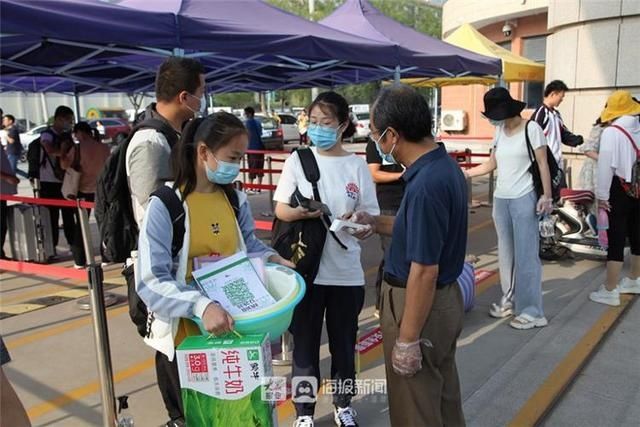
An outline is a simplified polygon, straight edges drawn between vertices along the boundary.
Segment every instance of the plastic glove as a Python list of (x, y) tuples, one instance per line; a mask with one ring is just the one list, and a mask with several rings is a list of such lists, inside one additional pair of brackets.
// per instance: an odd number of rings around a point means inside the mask
[(548, 214), (552, 213), (553, 209), (552, 199), (547, 197), (546, 198), (543, 194), (539, 199), (537, 203), (536, 210), (537, 214), (540, 215)]
[(343, 219), (360, 224), (369, 226), (366, 229), (352, 233), (353, 236), (361, 240), (367, 239), (372, 236), (376, 232), (375, 223), (375, 218), (368, 213), (363, 211), (359, 211), (352, 214), (347, 214), (342, 217)]
[(410, 377), (414, 375), (422, 369), (422, 358), (421, 343), (428, 347), (433, 347), (432, 343), (426, 339), (422, 339), (417, 341), (408, 343), (404, 343), (397, 340), (392, 351), (392, 366), (395, 373), (402, 376)]

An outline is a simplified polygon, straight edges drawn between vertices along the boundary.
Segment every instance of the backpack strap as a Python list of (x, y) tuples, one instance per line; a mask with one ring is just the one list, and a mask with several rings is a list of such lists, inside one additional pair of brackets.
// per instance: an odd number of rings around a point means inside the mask
[[(304, 148), (302, 149), (297, 149), (296, 151), (300, 159), (302, 168), (306, 179), (311, 183), (313, 191), (314, 200), (321, 202), (318, 186), (318, 182), (320, 178), (320, 173), (318, 165), (313, 152), (308, 148)], [(329, 217), (325, 214), (322, 219), (330, 234), (342, 249), (347, 250), (347, 246), (342, 243), (341, 241), (333, 231), (329, 230), (331, 223)]]
[(318, 182), (320, 178), (320, 173), (318, 165), (314, 155), (311, 150), (306, 148), (296, 150), (296, 151), (300, 159), (303, 171), (306, 179), (311, 183), (313, 190), (314, 199), (317, 201), (321, 201), (321, 200), (318, 188)]
[(151, 117), (145, 119), (134, 127), (131, 132), (131, 135), (135, 134), (136, 131), (143, 129), (153, 129), (161, 133), (165, 136), (170, 147), (173, 148), (177, 144), (178, 140), (178, 135), (176, 131), (165, 121), (155, 118)]
[(173, 228), (173, 234), (171, 250), (172, 252), (172, 257), (175, 258), (182, 248), (184, 242), (185, 226), (185, 213), (182, 202), (175, 190), (170, 187), (164, 185), (151, 194), (161, 200), (169, 212)]
[(627, 130), (620, 126), (613, 124), (615, 125), (611, 125), (611, 127), (615, 128), (622, 132), (632, 144), (636, 152), (637, 157), (640, 157), (640, 150), (636, 144), (634, 140)]
[(239, 198), (237, 193), (235, 189), (230, 185), (225, 185), (221, 187), (230, 203), (236, 217), (236, 219), (239, 218), (240, 210), (239, 202)]

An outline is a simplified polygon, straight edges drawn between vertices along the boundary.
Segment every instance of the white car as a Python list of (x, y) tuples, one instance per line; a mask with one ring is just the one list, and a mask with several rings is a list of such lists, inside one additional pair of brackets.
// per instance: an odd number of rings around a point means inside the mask
[(40, 137), (41, 133), (48, 128), (48, 124), (42, 124), (35, 127), (25, 132), (20, 134), (20, 141), (23, 146), (26, 151), (30, 143)]
[(277, 113), (281, 121), (280, 125), (283, 131), (283, 138), (285, 143), (292, 141), (299, 141), (300, 135), (297, 125), (297, 120), (295, 116), (291, 114), (281, 113)]
[(356, 126), (356, 132), (353, 137), (354, 141), (358, 141), (367, 140), (370, 134), (370, 130), (369, 125), (370, 121), (369, 118), (370, 116), (368, 112), (359, 112), (355, 113), (351, 112), (352, 120)]

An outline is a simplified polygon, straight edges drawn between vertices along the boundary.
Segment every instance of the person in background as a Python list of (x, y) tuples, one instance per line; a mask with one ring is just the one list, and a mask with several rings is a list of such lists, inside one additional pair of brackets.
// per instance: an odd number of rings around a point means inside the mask
[[(559, 80), (554, 80), (545, 87), (543, 102), (532, 114), (531, 119), (537, 122), (542, 128), (545, 136), (547, 140), (547, 144), (551, 150), (558, 165), (561, 169), (565, 169), (562, 159), (562, 144), (573, 147), (577, 147), (583, 144), (583, 137), (579, 135), (575, 135), (567, 129), (557, 108), (562, 102), (566, 93), (569, 89), (565, 83)], [(566, 181), (560, 185), (566, 188)]]
[[(61, 165), (64, 170), (76, 166), (81, 173), (77, 196), (80, 199), (91, 202), (95, 201), (95, 196), (97, 179), (106, 161), (110, 154), (110, 150), (108, 146), (99, 142), (95, 138), (97, 132), (93, 129), (85, 122), (78, 122), (73, 129), (73, 135), (78, 142), (77, 144), (73, 144), (61, 158)], [(74, 268), (80, 269), (85, 267), (86, 261), (79, 214), (75, 212), (75, 225), (74, 242), (71, 248), (75, 263)], [(87, 210), (87, 218), (90, 214), (90, 210)], [(76, 165), (76, 155), (78, 163)]]
[[(260, 121), (255, 118), (255, 112), (254, 108), (249, 106), (244, 109), (245, 118), (245, 127), (247, 128), (249, 135), (249, 150), (264, 150), (265, 148), (262, 139), (262, 126)], [(250, 184), (254, 184), (254, 180), (257, 178), (258, 185), (262, 185), (264, 173), (254, 171), (264, 169), (264, 154), (260, 153), (248, 153), (248, 167), (252, 170), (249, 174), (249, 178)], [(261, 192), (261, 190), (254, 191), (250, 188), (246, 193), (251, 194), (257, 192)]]
[(585, 143), (580, 147), (580, 151), (584, 153), (585, 157), (583, 164), (580, 171), (579, 180), (579, 189), (591, 191), (595, 193), (597, 172), (597, 165), (601, 134), (607, 124), (602, 123), (599, 116), (593, 125), (588, 138)]
[(308, 117), (306, 112), (307, 111), (303, 109), (297, 116), (297, 123), (298, 129), (300, 136), (300, 145), (307, 145)]
[[(390, 216), (395, 216), (399, 208), (404, 195), (405, 183), (402, 179), (404, 169), (402, 165), (384, 159), (373, 139), (370, 138), (366, 147), (366, 158), (368, 166), (376, 186), (377, 199), (381, 210), (381, 215)], [(390, 236), (380, 235), (381, 245), (383, 256), (379, 266), (378, 275), (376, 279), (376, 302), (375, 306), (376, 310), (375, 315), (379, 318), (380, 292), (383, 280), (384, 262), (384, 257), (390, 242)]]
[[(29, 179), (40, 179), (40, 189), (39, 196), (44, 198), (64, 200), (61, 190), (64, 173), (60, 166), (61, 147), (60, 140), (61, 136), (72, 131), (74, 120), (74, 113), (68, 106), (60, 106), (55, 109), (53, 125), (41, 133), (39, 150), (27, 150), (36, 156), (29, 159)], [(70, 247), (74, 244), (75, 222), (75, 208), (59, 208), (50, 206), (48, 208), (50, 213), (54, 250), (57, 246), (59, 241), (59, 217), (62, 213), (64, 235)], [(31, 143), (37, 145), (37, 140)]]
[(3, 123), (4, 129), (7, 133), (6, 140), (7, 138), (7, 144), (6, 148), (8, 159), (15, 174), (20, 174), (25, 176), (27, 175), (18, 170), (17, 166), (23, 151), (23, 147), (20, 140), (20, 134), (19, 130), (15, 124), (15, 116), (8, 114), (3, 117)]
[(374, 104), (370, 122), (371, 134), (382, 157), (390, 163), (399, 163), (407, 167), (402, 179), (406, 182), (405, 194), (396, 217), (380, 216), (374, 219), (357, 211), (350, 219), (356, 222), (373, 225), (376, 232), (393, 236), (385, 260), (381, 305), (381, 321), (391, 425), (395, 427), (414, 426), (464, 426), (460, 387), (455, 358), (457, 340), (462, 330), (463, 310), (462, 295), (457, 281), (463, 270), (467, 238), (468, 211), (466, 182), (459, 166), (447, 153), (444, 147), (435, 142), (432, 135), (430, 109), (425, 99), (414, 89), (405, 85), (395, 84), (383, 89)]
[(1, 335), (0, 336), (0, 403), (1, 425), (9, 427), (30, 427), (31, 423), (26, 412), (25, 408), (8, 379), (4, 371), (4, 365), (10, 362), (11, 358), (6, 347)]
[[(230, 186), (240, 171), (240, 163), (248, 144), (247, 131), (239, 119), (227, 112), (219, 112), (205, 118), (198, 118), (186, 125), (180, 141), (176, 146), (173, 166), (175, 179), (173, 187), (185, 210), (183, 246), (175, 257), (172, 256), (173, 229), (169, 212), (163, 202), (155, 196), (151, 197), (141, 226), (138, 249), (139, 256), (135, 271), (136, 290), (154, 316), (151, 327), (153, 333), (145, 342), (175, 364), (175, 349), (187, 335), (202, 335), (198, 326), (190, 320), (194, 316), (200, 318), (206, 330), (218, 336), (233, 330), (234, 320), (224, 308), (204, 295), (193, 282), (192, 271), (194, 260), (199, 257), (218, 256), (228, 257), (241, 250), (262, 258), (264, 262), (273, 262), (293, 268), (293, 264), (285, 260), (259, 240), (254, 233), (254, 223), (247, 197)], [(173, 381), (167, 385), (183, 411), (177, 372)], [(236, 198), (239, 211), (237, 218), (231, 198)], [(174, 426), (184, 425), (175, 421)]]
[[(15, 195), (17, 192), (17, 187), (19, 180), (11, 168), (8, 157), (4, 150), (0, 149), (0, 194), (7, 195)], [(0, 200), (0, 259), (7, 259), (6, 255), (4, 251), (4, 247), (7, 231), (7, 217), (9, 213), (6, 200)]]
[[(490, 90), (484, 96), (485, 110), (482, 114), (496, 127), (493, 150), (488, 161), (465, 172), (467, 178), (481, 176), (497, 169), (498, 175), (494, 198), (493, 217), (498, 238), (499, 269), (503, 295), (500, 302), (492, 304), (489, 314), (493, 317), (501, 318), (515, 315), (509, 326), (518, 329), (527, 329), (546, 326), (548, 322), (544, 315), (542, 296), (542, 267), (539, 255), (539, 215), (552, 213), (552, 206), (550, 174), (546, 157), (547, 149), (543, 131), (537, 123), (525, 120), (520, 115), (526, 104), (513, 99), (505, 88), (498, 87)], [(531, 161), (526, 139), (527, 134), (538, 165), (544, 193), (538, 197), (530, 170)]]
[[(595, 302), (615, 306), (620, 305), (620, 294), (640, 294), (640, 199), (625, 192), (635, 178), (637, 184), (640, 177), (634, 175), (634, 166), (640, 159), (640, 104), (633, 99), (628, 91), (620, 90), (609, 95), (606, 107), (600, 116), (601, 122), (612, 122), (601, 134), (598, 162), (596, 196), (599, 208), (604, 209), (608, 212), (608, 246), (606, 283), (600, 286), (598, 290), (590, 294), (589, 298)], [(628, 238), (631, 249), (631, 268), (628, 276), (619, 281), (623, 266), (625, 242)], [(636, 168), (635, 173), (640, 173)]]
[[(347, 387), (355, 382), (355, 364), (354, 345), (357, 339), (358, 317), (364, 303), (365, 289), (365, 278), (360, 258), (361, 248), (358, 240), (368, 236), (360, 233), (353, 235), (339, 230), (335, 235), (347, 249), (342, 248), (331, 233), (327, 234), (320, 261), (319, 270), (313, 283), (307, 283), (307, 291), (303, 299), (295, 309), (290, 329), (293, 337), (293, 377), (315, 377), (320, 385), (319, 356), (322, 332), (325, 315), (332, 364), (331, 375), (336, 382), (337, 392), (333, 396), (335, 424), (342, 427), (356, 427), (356, 413), (351, 406), (352, 393)], [(309, 108), (310, 115), (309, 138), (316, 145), (311, 150), (317, 162), (320, 173), (318, 188), (321, 201), (328, 206), (334, 221), (359, 209), (377, 216), (379, 210), (373, 181), (364, 160), (343, 148), (342, 139), (353, 136), (355, 128), (349, 118), (348, 102), (336, 92), (323, 92), (315, 99)], [(322, 211), (310, 211), (300, 206), (295, 208), (290, 205), (291, 195), (298, 189), (305, 198), (313, 199), (312, 185), (306, 179), (299, 156), (293, 155), (286, 160), (274, 197), (276, 204), (275, 213), (277, 218), (286, 222), (319, 218)], [(316, 403), (297, 402), (295, 406), (297, 416), (294, 427), (312, 427)]]

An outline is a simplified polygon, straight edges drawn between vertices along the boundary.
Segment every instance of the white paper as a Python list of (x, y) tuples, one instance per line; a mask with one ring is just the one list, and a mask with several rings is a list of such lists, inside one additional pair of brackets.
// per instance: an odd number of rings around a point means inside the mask
[(203, 267), (193, 272), (193, 277), (208, 297), (212, 300), (218, 301), (232, 316), (246, 313), (268, 307), (275, 304), (275, 300), (267, 290), (251, 261), (243, 251), (213, 263), (203, 263)]

